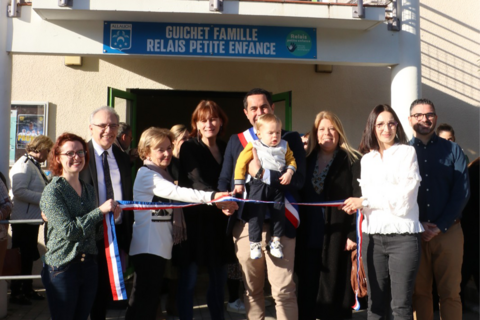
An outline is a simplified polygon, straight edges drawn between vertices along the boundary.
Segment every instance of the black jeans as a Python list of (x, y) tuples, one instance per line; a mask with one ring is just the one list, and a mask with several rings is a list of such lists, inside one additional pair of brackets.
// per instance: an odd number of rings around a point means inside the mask
[(273, 204), (256, 204), (252, 206), (249, 215), (249, 238), (250, 242), (261, 242), (263, 225), (266, 212), (270, 212), (270, 220), (273, 227), (272, 234), (273, 237), (280, 237), (284, 235), (285, 213), (285, 200), (283, 192), (268, 185), (259, 180), (251, 180), (250, 185), (249, 197), (253, 200), (274, 201), (277, 203)]
[[(12, 224), (12, 248), (20, 248), (21, 256), (21, 275), (32, 275), (33, 262), (39, 259), (40, 257), (37, 245), (38, 234), (39, 230), (39, 225), (19, 224)], [(28, 295), (33, 291), (32, 286), (33, 280), (29, 279), (25, 280), (12, 280), (11, 285), (11, 293), (12, 297), (24, 294)]]
[(376, 319), (381, 320), (386, 319), (390, 303), (393, 314), (395, 320), (402, 319), (413, 320), (412, 298), (415, 281), (420, 262), (421, 246), (420, 234), (375, 234), (371, 235), (363, 233), (362, 259), (367, 277), (368, 295), (368, 320)]
[[(130, 297), (128, 306), (125, 317), (126, 320), (155, 320), (161, 293), (161, 286), (166, 263), (167, 260), (159, 256), (151, 254), (140, 254), (131, 256), (135, 271), (135, 275), (133, 287)], [(184, 298), (179, 296), (179, 299)]]

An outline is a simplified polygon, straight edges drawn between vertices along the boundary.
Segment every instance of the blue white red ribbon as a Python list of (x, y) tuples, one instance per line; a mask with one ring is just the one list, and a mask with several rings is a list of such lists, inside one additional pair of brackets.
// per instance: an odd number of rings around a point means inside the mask
[[(173, 203), (151, 202), (125, 201), (117, 200), (118, 203), (122, 210), (150, 210), (169, 209), (189, 207), (200, 205), (203, 203)], [(307, 203), (289, 202), (285, 207), (293, 207), (298, 215), (298, 206), (338, 207), (344, 205), (344, 200), (339, 201), (319, 202)], [(362, 256), (361, 248), (362, 244), (362, 232), (361, 227), (363, 219), (363, 215), (358, 209), (356, 214), (357, 246), (357, 265), (360, 266), (360, 260)], [(228, 201), (250, 203), (258, 203), (275, 204), (275, 201), (266, 201), (246, 199), (241, 199), (230, 196), (224, 196), (208, 202), (211, 204), (224, 202)], [(352, 308), (355, 310), (360, 310), (360, 304), (358, 300), (358, 288), (355, 293), (355, 304)], [(357, 282), (360, 286), (359, 268), (357, 267)], [(124, 292), (123, 277), (121, 279), (123, 287), (122, 293)], [(119, 265), (119, 259), (117, 259), (117, 265)], [(113, 225), (113, 214), (111, 220)], [(109, 273), (110, 271), (110, 263), (109, 265)], [(112, 287), (112, 293), (113, 291), (113, 285)]]
[[(130, 201), (116, 200), (122, 210), (150, 210), (169, 209), (190, 207), (195, 206), (201, 205), (204, 203), (180, 203), (158, 202), (148, 202)], [(247, 199), (243, 199), (230, 196), (223, 196), (211, 201), (207, 203), (210, 204), (224, 202), (238, 202), (251, 203), (274, 204), (278, 202), (273, 201), (267, 201)], [(291, 202), (290, 205), (297, 207), (296, 209), (297, 211), (299, 205), (307, 206), (336, 207), (343, 206), (344, 200), (340, 201), (321, 202), (309, 203), (303, 203)]]
[[(287, 190), (285, 193), (285, 215), (288, 220), (297, 229), (300, 224), (300, 219), (299, 215), (298, 208), (292, 201), (295, 202), (293, 197)], [(248, 143), (253, 141), (258, 140), (258, 138), (254, 131), (253, 127), (252, 127), (237, 135), (244, 149)]]
[(104, 244), (109, 276), (113, 299), (114, 301), (127, 299), (127, 295), (124, 282), (123, 276), (123, 272), (121, 263), (119, 250), (116, 237), (114, 216), (112, 212), (109, 212), (105, 217), (103, 221), (104, 233)]
[(363, 242), (362, 233), (362, 229), (363, 215), (361, 211), (357, 209), (356, 216), (356, 228), (357, 250), (357, 287), (355, 291), (355, 302), (354, 306), (352, 306), (353, 309), (357, 311), (360, 309), (360, 303), (358, 299), (358, 294), (360, 290), (360, 262), (362, 258), (362, 240)]

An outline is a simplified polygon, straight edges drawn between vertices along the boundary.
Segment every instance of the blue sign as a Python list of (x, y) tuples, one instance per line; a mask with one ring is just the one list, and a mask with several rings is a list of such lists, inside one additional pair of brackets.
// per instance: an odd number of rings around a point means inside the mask
[(231, 57), (268, 58), (295, 59), (317, 59), (317, 53), (316, 28), (308, 28), (228, 25), (192, 24), (139, 22), (104, 22), (103, 53), (108, 54), (164, 55), (169, 56), (208, 56)]

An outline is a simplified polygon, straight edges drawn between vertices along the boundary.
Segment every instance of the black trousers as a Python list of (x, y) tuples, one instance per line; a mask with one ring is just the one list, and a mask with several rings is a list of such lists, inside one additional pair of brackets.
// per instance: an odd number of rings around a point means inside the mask
[(296, 271), (298, 278), (298, 299), (297, 297), (299, 314), (299, 320), (316, 320), (316, 304), (319, 288), (320, 275), (322, 259), (322, 248), (304, 248), (301, 254), (295, 257), (299, 260), (296, 264)]
[(90, 314), (90, 320), (105, 320), (106, 318), (107, 307), (113, 299), (109, 279), (108, 269), (105, 251), (104, 243), (104, 239), (103, 239), (96, 242), (98, 253), (97, 257), (98, 275), (98, 282), (97, 291), (93, 305)]
[[(12, 224), (12, 248), (19, 248), (21, 253), (21, 275), (32, 275), (33, 262), (39, 259), (40, 255), (38, 250), (37, 243), (39, 229), (39, 225), (19, 224)], [(33, 290), (32, 286), (33, 280), (28, 279), (26, 280), (12, 280), (11, 285), (11, 290), (12, 296), (17, 296), (23, 294), (29, 295)]]
[(276, 237), (280, 237), (284, 235), (285, 213), (285, 200), (283, 192), (264, 183), (260, 180), (252, 180), (249, 185), (250, 186), (249, 193), (249, 198), (253, 200), (274, 201), (277, 203), (273, 204), (256, 204), (252, 206), (249, 215), (249, 238), (250, 242), (261, 242), (263, 225), (265, 218), (265, 214), (269, 211), (271, 224), (273, 228), (272, 232), (272, 236)]
[[(158, 307), (160, 302), (161, 288), (165, 267), (167, 260), (159, 256), (151, 254), (140, 254), (131, 256), (135, 271), (134, 285), (130, 296), (129, 303), (124, 320), (155, 320)], [(179, 300), (184, 298), (179, 296)]]

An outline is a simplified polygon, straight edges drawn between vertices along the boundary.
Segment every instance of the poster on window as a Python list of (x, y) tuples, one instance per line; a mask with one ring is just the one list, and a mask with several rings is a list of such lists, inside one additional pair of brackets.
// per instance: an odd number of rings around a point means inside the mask
[(48, 102), (17, 102), (13, 101), (11, 105), (10, 151), (10, 165), (13, 165), (21, 156), (25, 154), (27, 144), (40, 135), (47, 135), (48, 119)]

